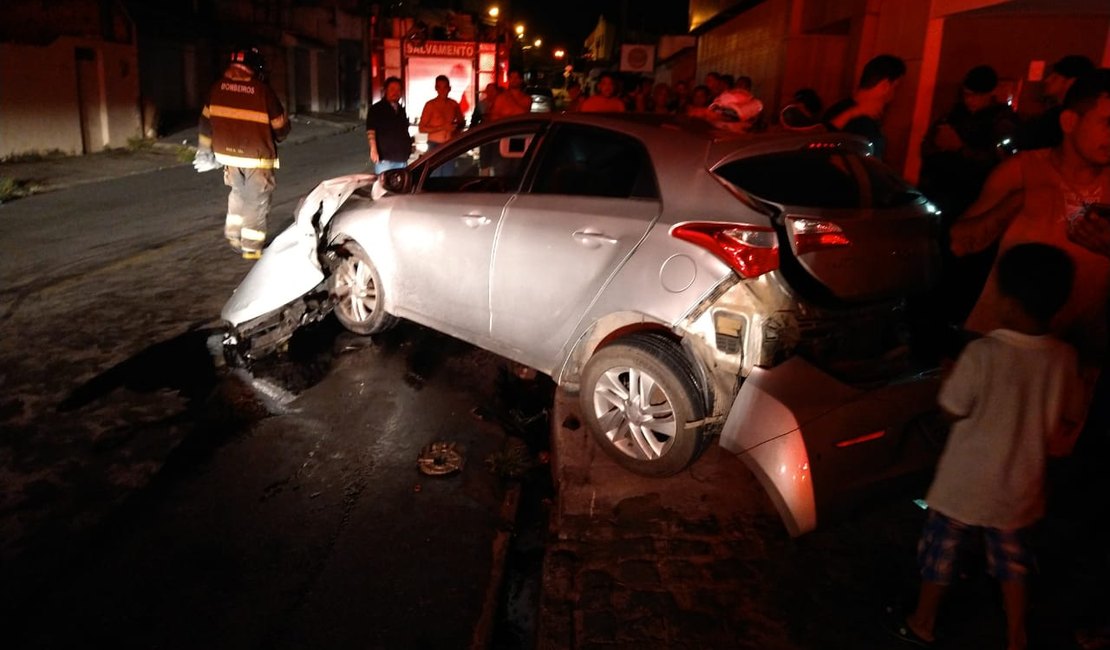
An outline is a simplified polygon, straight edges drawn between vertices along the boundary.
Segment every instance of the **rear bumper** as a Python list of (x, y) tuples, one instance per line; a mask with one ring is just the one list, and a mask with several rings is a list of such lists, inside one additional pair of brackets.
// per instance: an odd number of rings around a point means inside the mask
[(936, 448), (917, 441), (918, 430), (910, 425), (921, 416), (935, 410), (935, 397), (939, 382), (936, 373), (918, 373), (899, 377), (874, 388), (862, 389), (847, 385), (797, 356), (773, 368), (755, 368), (745, 381), (729, 411), (719, 440), (722, 447), (738, 456), (760, 481), (779, 513), (790, 535), (798, 536), (817, 527), (819, 510), (859, 493), (874, 483), (923, 468), (935, 460)]

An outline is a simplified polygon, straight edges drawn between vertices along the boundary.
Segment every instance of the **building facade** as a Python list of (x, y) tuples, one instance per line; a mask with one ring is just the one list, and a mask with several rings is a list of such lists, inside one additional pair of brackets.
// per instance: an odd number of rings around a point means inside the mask
[(1102, 65), (1110, 65), (1110, 4), (1101, 0), (690, 0), (690, 31), (698, 37), (697, 72), (699, 80), (709, 71), (751, 76), (757, 92), (773, 116), (799, 87), (815, 88), (827, 105), (850, 95), (864, 64), (876, 54), (895, 54), (906, 61), (908, 72), (883, 120), (888, 141), (886, 160), (911, 180), (918, 178), (920, 144), (931, 121), (954, 104), (962, 77), (973, 65), (992, 64), (1002, 80), (1000, 90), (1021, 114), (1039, 112), (1040, 82), (1047, 66), (1065, 54), (1082, 54)]

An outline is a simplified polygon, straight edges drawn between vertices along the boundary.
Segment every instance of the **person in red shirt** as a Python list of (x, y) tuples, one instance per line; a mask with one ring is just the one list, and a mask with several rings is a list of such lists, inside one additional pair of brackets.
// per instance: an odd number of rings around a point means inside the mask
[(625, 104), (617, 95), (617, 86), (615, 76), (610, 72), (604, 72), (599, 76), (596, 88), (596, 93), (583, 101), (579, 110), (583, 112), (625, 112)]

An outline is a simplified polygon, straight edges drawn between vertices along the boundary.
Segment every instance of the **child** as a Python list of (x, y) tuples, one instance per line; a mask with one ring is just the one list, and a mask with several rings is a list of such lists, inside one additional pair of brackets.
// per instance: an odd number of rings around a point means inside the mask
[(1000, 582), (1007, 622), (1008, 649), (1025, 650), (1025, 628), (1026, 576), (1033, 561), (1024, 532), (1044, 515), (1046, 456), (1069, 454), (1083, 418), (1076, 350), (1048, 334), (1051, 318), (1067, 301), (1073, 281), (1074, 264), (1064, 251), (1044, 244), (1028, 243), (1013, 246), (1000, 257), (996, 275), (1000, 295), (999, 318), (1004, 326), (967, 345), (940, 389), (938, 403), (954, 423), (926, 498), (930, 510), (917, 551), (923, 579), (916, 610), (907, 617), (891, 620), (890, 631), (903, 640), (926, 647), (933, 642), (936, 616), (942, 596), (956, 574), (955, 563), (958, 550), (977, 535), (985, 542), (988, 572)]

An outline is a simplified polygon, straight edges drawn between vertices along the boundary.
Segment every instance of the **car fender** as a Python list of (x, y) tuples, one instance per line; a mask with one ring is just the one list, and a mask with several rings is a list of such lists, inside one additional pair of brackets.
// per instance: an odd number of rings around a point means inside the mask
[(552, 376), (557, 384), (571, 392), (575, 392), (578, 388), (579, 377), (584, 364), (606, 340), (643, 331), (654, 331), (671, 332), (669, 325), (640, 312), (630, 311), (622, 311), (608, 314), (588, 325), (572, 340), (559, 364), (555, 366), (559, 370)]

